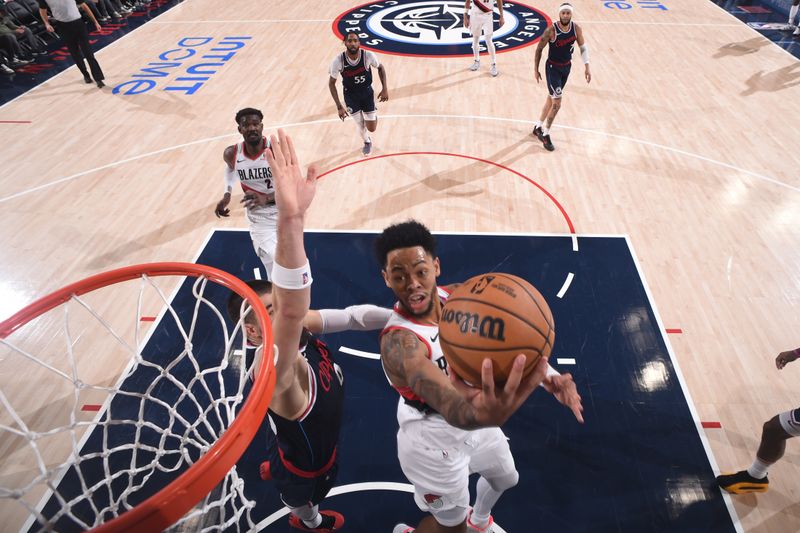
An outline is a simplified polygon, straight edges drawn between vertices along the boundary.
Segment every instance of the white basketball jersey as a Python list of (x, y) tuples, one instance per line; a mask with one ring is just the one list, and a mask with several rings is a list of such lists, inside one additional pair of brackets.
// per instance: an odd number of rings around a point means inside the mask
[[(241, 187), (245, 193), (252, 191), (264, 194), (274, 194), (275, 190), (271, 169), (267, 163), (266, 152), (269, 147), (269, 140), (265, 139), (265, 149), (253, 159), (245, 152), (243, 140), (235, 145), (235, 160), (234, 169), (239, 179)], [(274, 201), (270, 204), (250, 209), (247, 209), (247, 217), (252, 225), (264, 220), (277, 219), (277, 209)]]
[(470, 16), (483, 15), (490, 15), (494, 11), (495, 7), (495, 0), (472, 0), (471, 5)]
[[(428, 350), (428, 357), (443, 373), (448, 374), (447, 365), (439, 341), (439, 326), (417, 322), (413, 316), (407, 314), (398, 301), (393, 308), (393, 312), (380, 336), (392, 330), (403, 329), (413, 332), (426, 346)], [(423, 399), (416, 395), (410, 387), (397, 387), (393, 386), (406, 401), (419, 402), (425, 403)], [(442, 303), (446, 301), (449, 294), (444, 288), (438, 286), (437, 290)]]

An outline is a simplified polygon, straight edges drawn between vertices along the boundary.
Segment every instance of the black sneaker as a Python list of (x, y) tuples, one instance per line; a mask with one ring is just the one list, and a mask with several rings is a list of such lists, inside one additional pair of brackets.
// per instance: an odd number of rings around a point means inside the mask
[(543, 143), (544, 148), (549, 151), (553, 151), (556, 149), (555, 148), (552, 142), (549, 134), (545, 135), (542, 135), (540, 138)]
[(536, 136), (541, 142), (543, 134), (541, 126), (536, 126), (533, 128), (532, 135)]
[(732, 494), (741, 494), (757, 492), (767, 492), (769, 483), (767, 476), (762, 479), (754, 478), (745, 470), (732, 474), (728, 474), (717, 476), (716, 481), (720, 488)]
[(90, 84), (94, 82), (93, 81), (91, 77), (87, 74), (84, 75), (84, 80), (86, 84)]

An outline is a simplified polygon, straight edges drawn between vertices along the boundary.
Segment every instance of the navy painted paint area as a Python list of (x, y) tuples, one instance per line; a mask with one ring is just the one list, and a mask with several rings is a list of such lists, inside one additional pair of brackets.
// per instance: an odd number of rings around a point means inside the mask
[[(580, 238), (580, 252), (573, 252), (570, 237), (439, 235), (438, 240), (443, 273), (440, 283), (453, 283), (487, 271), (501, 271), (523, 276), (539, 288), (551, 304), (556, 324), (556, 347), (550, 362), (562, 371), (572, 371), (584, 400), (586, 424), (582, 426), (544, 390), (537, 390), (505, 427), (520, 475), (520, 485), (504, 494), (493, 513), (497, 523), (510, 533), (525, 533), (534, 529), (544, 531), (734, 531), (732, 522), (718, 489), (712, 488), (713, 474), (626, 241), (622, 238)], [(345, 374), (346, 406), (339, 450), (340, 471), (337, 485), (376, 481), (407, 483), (396, 459), (396, 393), (389, 387), (378, 362), (337, 352), (341, 346), (377, 353), (377, 333), (350, 333), (324, 336)], [(312, 307), (336, 307), (369, 302), (390, 306), (394, 298), (383, 283), (371, 251), (373, 234), (308, 233), (306, 243), (314, 274)], [(347, 531), (389, 531), (396, 521), (417, 522), (422, 515), (409, 493), (373, 491), (335, 496), (322, 504), (345, 514)], [(248, 279), (259, 264), (246, 231), (216, 231), (198, 260)], [(246, 480), (247, 494), (258, 501), (253, 520), (258, 522), (282, 507), (272, 484), (258, 479), (258, 465), (265, 455), (267, 437), (264, 426), (239, 463), (239, 472)], [(172, 351), (182, 340), (161, 326), (150, 343)], [(210, 332), (197, 352), (218, 356), (221, 342)], [(563, 299), (555, 298), (569, 271), (576, 276)], [(576, 358), (576, 367), (557, 367), (556, 357)], [(291, 531), (283, 517), (265, 531)], [(224, 288), (208, 296), (220, 305), (226, 297)]]

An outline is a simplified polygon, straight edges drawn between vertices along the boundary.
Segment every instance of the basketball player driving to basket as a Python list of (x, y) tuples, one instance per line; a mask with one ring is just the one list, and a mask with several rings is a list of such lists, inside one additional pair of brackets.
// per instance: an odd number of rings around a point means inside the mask
[[(518, 355), (505, 386), (501, 389), (495, 387), (491, 360), (482, 361), (482, 388), (470, 388), (448, 369), (439, 342), (439, 322), (444, 301), (456, 285), (436, 287), (441, 263), (436, 255), (435, 238), (425, 226), (414, 220), (387, 227), (375, 242), (375, 253), (385, 282), (397, 298), (393, 313), (381, 337), (381, 359), (386, 375), (401, 397), (398, 406), (398, 455), (402, 470), (414, 487), (414, 498), (420, 509), (432, 513), (415, 528), (399, 523), (393, 533), (424, 532), (492, 532), (491, 510), (504, 491), (516, 485), (518, 476), (506, 437), (499, 428), (540, 384), (571, 410), (579, 422), (583, 423), (581, 398), (570, 374), (561, 375), (540, 358), (533, 372), (523, 379), (525, 355)], [(469, 509), (468, 478), (471, 472), (479, 472), (475, 504)]]

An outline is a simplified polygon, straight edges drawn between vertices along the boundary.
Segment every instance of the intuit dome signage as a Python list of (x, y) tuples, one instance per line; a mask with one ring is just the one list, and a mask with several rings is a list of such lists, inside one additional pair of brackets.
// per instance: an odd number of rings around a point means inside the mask
[[(350, 32), (358, 33), (363, 48), (390, 54), (432, 57), (472, 56), (472, 37), (463, 24), (464, 0), (384, 0), (361, 5), (343, 13), (333, 21), (333, 31), (341, 39)], [(503, 2), (505, 24), (495, 28), (493, 38), (497, 51), (504, 52), (531, 45), (540, 39), (551, 20), (545, 13), (527, 5), (516, 2)], [(495, 10), (495, 23), (500, 18)], [(482, 51), (485, 45), (481, 41)]]
[(235, 56), (252, 38), (251, 36), (230, 36), (221, 38), (203, 37), (184, 37), (177, 41), (176, 45), (161, 53), (136, 73), (132, 74), (129, 80), (119, 84), (112, 89), (114, 94), (134, 95), (146, 93), (155, 90), (162, 90), (182, 94), (191, 95), (195, 93)]

